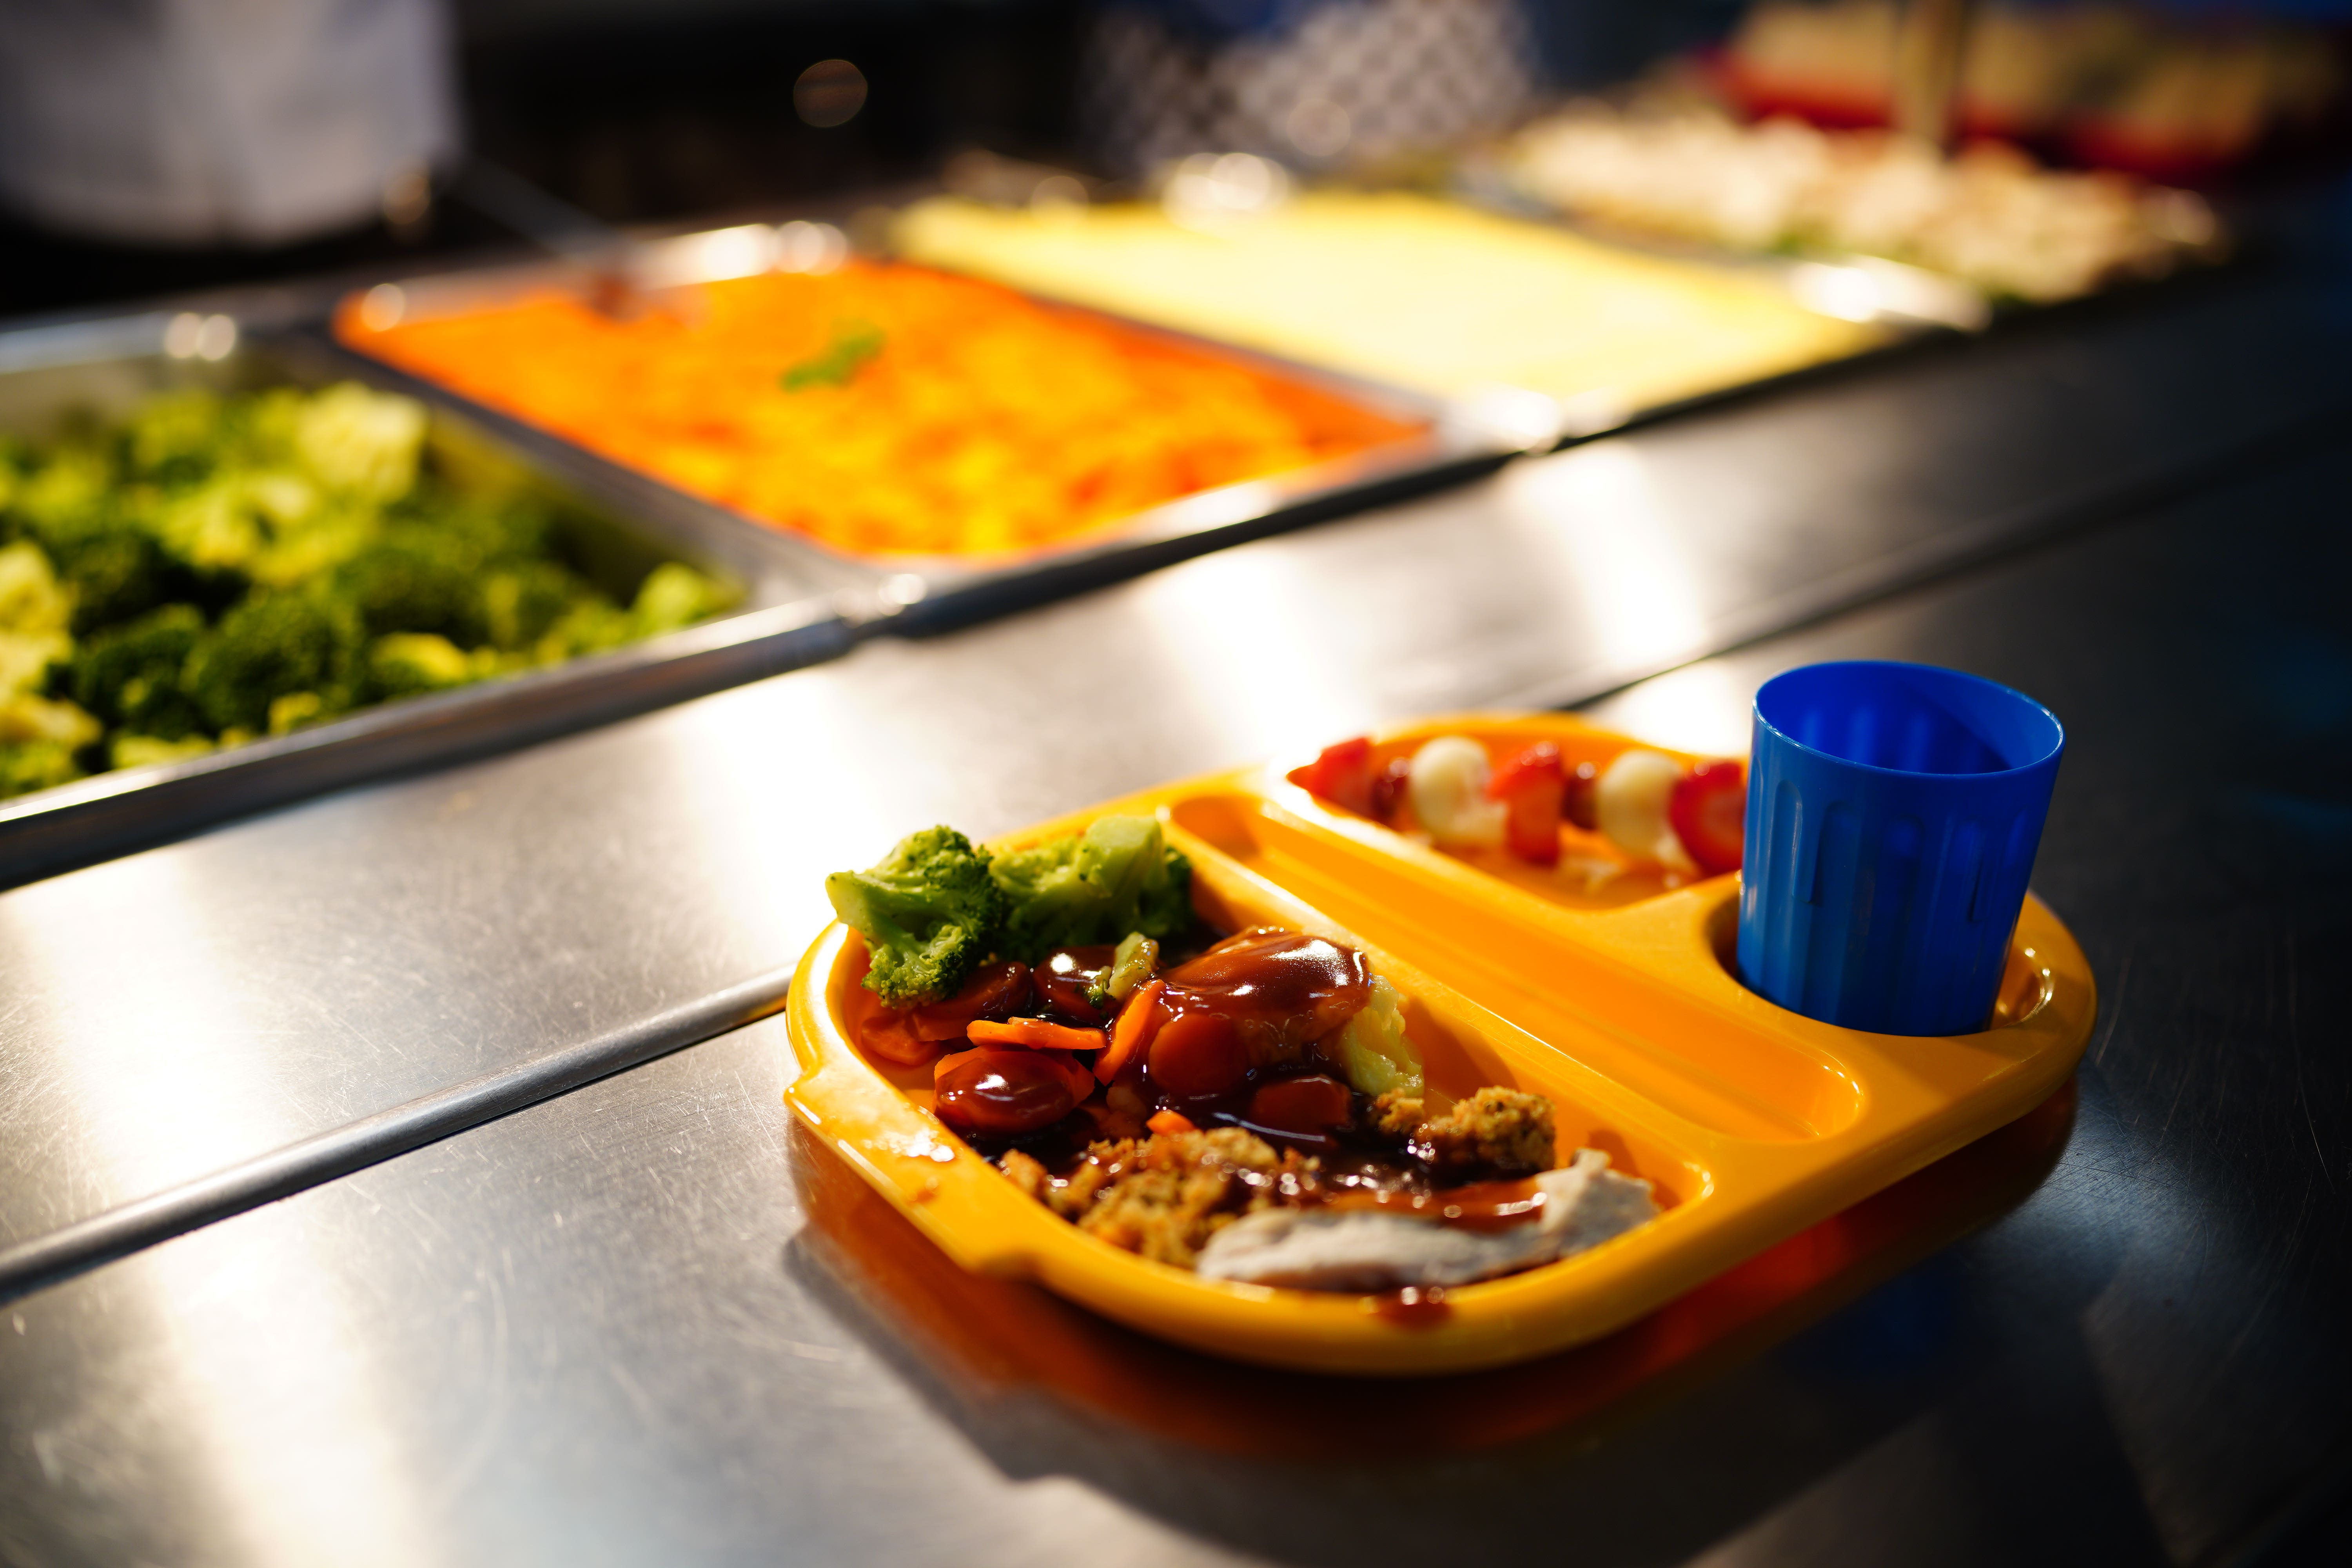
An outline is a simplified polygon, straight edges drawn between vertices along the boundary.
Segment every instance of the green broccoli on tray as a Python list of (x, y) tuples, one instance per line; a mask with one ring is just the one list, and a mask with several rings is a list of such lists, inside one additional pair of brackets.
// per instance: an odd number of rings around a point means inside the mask
[(623, 603), (567, 561), (548, 505), (504, 476), (430, 444), (425, 408), (412, 400), (347, 383), (311, 392), (289, 387), (225, 396), (196, 389), (159, 395), (114, 425), (85, 418), (45, 447), (0, 440), (0, 799), (113, 768), (189, 757), (388, 701), (540, 668), (687, 626), (730, 606), (734, 589), (677, 562), (656, 566)]
[(993, 856), (953, 829), (940, 826), (908, 836), (882, 862), (866, 871), (842, 871), (826, 878), (825, 891), (838, 917), (866, 937), (871, 957), (866, 985), (895, 1007), (951, 995), (982, 962), (995, 955), (1033, 963), (1055, 947), (1116, 943), (1134, 932), (1162, 942), (1192, 925), (1189, 861), (1163, 840), (1159, 822), (1150, 817), (1107, 815), (1084, 832)]

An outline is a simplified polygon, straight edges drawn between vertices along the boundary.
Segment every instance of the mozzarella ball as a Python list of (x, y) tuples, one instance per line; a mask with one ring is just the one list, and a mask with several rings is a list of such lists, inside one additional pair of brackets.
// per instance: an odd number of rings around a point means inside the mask
[(1466, 847), (1496, 847), (1502, 844), (1507, 808), (1486, 795), (1492, 770), (1485, 747), (1462, 736), (1444, 736), (1427, 742), (1415, 752), (1409, 764), (1408, 798), (1420, 826), (1442, 845)]
[(1672, 794), (1684, 771), (1679, 763), (1659, 752), (1633, 748), (1620, 754), (1601, 773), (1595, 784), (1594, 805), (1598, 828), (1614, 846), (1633, 858), (1657, 862), (1671, 870), (1690, 874), (1697, 869), (1670, 824), (1668, 810)]

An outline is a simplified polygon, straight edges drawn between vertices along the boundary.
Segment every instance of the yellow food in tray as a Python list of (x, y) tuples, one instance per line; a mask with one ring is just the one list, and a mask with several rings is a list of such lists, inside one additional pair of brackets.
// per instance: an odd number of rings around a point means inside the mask
[(1000, 286), (915, 267), (854, 260), (828, 274), (772, 273), (706, 284), (625, 320), (553, 289), (470, 310), (371, 328), (356, 302), (338, 316), (337, 333), (350, 345), (709, 500), (853, 553), (985, 554), (1022, 551), (1069, 539), (1199, 490), (1291, 471), (1403, 438), (1418, 428), (1299, 382), (1086, 314), (1033, 301)]
[(1052, 295), (1440, 395), (1461, 395), (1504, 384), (1627, 412), (1723, 389), (1861, 352), (1885, 341), (1883, 329), (1815, 314), (1764, 276), (1620, 249), (1566, 232), (1413, 194), (1310, 193), (1263, 212), (1188, 227), (1154, 205), (1010, 212), (944, 196), (918, 204), (901, 216), (893, 238), (904, 255)]

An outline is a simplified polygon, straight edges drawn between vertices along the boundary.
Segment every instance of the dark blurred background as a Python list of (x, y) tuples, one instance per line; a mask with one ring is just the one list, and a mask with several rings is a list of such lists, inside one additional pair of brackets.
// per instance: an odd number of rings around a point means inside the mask
[[(460, 132), (471, 154), (510, 170), (597, 217), (618, 225), (757, 212), (934, 174), (946, 155), (970, 145), (1024, 157), (1086, 161), (1074, 121), (1076, 74), (1092, 7), (1079, 0), (451, 0), (448, 16)], [(0, 207), (0, 314), (18, 315), (236, 282), (380, 265), (513, 241), (512, 234), (457, 202), (438, 200), (404, 224), (377, 220), (294, 243), (157, 246), (111, 243), (61, 233)], [(1546, 87), (1616, 81), (1664, 53), (1727, 31), (1739, 14), (1738, 0), (1650, 0), (1623, 5), (1537, 0), (1526, 13)], [(853, 62), (870, 86), (858, 111), (840, 125), (813, 126), (796, 110), (793, 85), (807, 67), (832, 58)], [(1140, 0), (1144, 6), (1246, 26), (1250, 20), (1215, 0)], [(135, 12), (139, 0), (89, 0), (107, 11)], [(19, 5), (79, 5), (83, 0), (10, 0), (0, 18)]]
[[(1334, 52), (1361, 56), (1353, 87), (1377, 100), (1489, 99), (1489, 120), (1561, 94), (1624, 81), (1732, 36), (1758, 16), (1744, 0), (260, 0), (215, 10), (154, 0), (0, 0), (0, 315), (13, 316), (300, 274), (400, 268), (429, 257), (520, 242), (448, 190), (461, 156), (496, 164), (609, 225), (766, 216), (838, 195), (937, 175), (946, 159), (966, 147), (1129, 175), (1170, 150), (1165, 137), (1121, 142), (1109, 121), (1124, 114), (1234, 147), (1232, 81), (1200, 68), (1222, 49), (1300, 36), (1302, 20), (1345, 7), (1384, 16)], [(260, 206), (299, 171), (268, 143), (336, 138), (339, 93), (383, 117), (437, 125), (430, 201), (422, 177), (325, 222), (245, 224), (173, 241), (59, 218), (55, 209), (127, 159), (148, 190), (167, 194), (214, 176)], [(2135, 14), (2187, 31), (2180, 51), (2282, 22), (2306, 28), (2273, 60), (2318, 49), (2352, 62), (2344, 26), (2352, 0), (2160, 0)], [(2196, 119), (2247, 84), (2177, 58), (2167, 120)], [(1979, 0), (1986, 14), (2116, 13), (2087, 0)], [(812, 112), (804, 72), (847, 72), (835, 112)], [(408, 18), (405, 67), (375, 71), (389, 16)], [(1312, 95), (1327, 65), (1307, 47), (1287, 89)], [(347, 170), (386, 157), (358, 144), (337, 148)], [(1889, 0), (1809, 0), (1832, 8), (1893, 9)], [(421, 110), (416, 84), (381, 81), (426, 74), (436, 104)], [(2326, 144), (2352, 144), (2339, 102)], [(22, 188), (26, 170), (55, 197), (47, 206)], [(116, 194), (113, 211), (138, 215), (140, 199)], [(1111, 60), (1104, 40), (1116, 33), (1126, 56)]]

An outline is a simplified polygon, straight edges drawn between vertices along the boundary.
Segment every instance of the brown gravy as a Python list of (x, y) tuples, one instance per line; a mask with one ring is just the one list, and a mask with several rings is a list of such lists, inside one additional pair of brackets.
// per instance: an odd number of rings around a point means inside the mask
[(1540, 1219), (1547, 1199), (1538, 1183), (1532, 1178), (1519, 1181), (1478, 1183), (1427, 1191), (1356, 1188), (1330, 1193), (1320, 1200), (1323, 1205), (1339, 1211), (1381, 1212), (1430, 1219), (1468, 1230), (1494, 1232)]
[(1453, 1310), (1443, 1286), (1409, 1286), (1370, 1296), (1374, 1316), (1405, 1328), (1430, 1329), (1444, 1321)]

